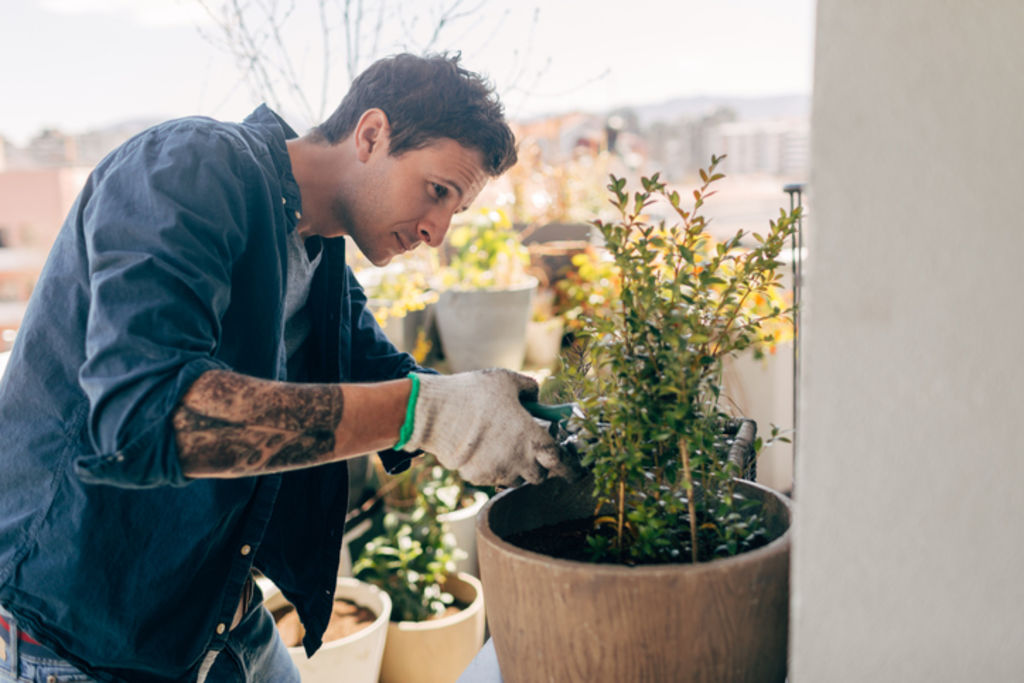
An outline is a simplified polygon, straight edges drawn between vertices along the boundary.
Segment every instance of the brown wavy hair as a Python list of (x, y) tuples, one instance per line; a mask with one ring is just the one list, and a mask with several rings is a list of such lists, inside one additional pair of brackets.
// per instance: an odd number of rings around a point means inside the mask
[(460, 66), (460, 55), (437, 54), (420, 57), (410, 54), (398, 54), (376, 61), (356, 78), (340, 104), (327, 120), (313, 129), (315, 137), (334, 145), (352, 133), (364, 111), (379, 107), (387, 116), (391, 128), (389, 154), (398, 156), (407, 151), (425, 147), (436, 139), (448, 138), (482, 153), (485, 171), (492, 176), (498, 176), (515, 164), (517, 157), (514, 135), (505, 119), (504, 109), (491, 84), (479, 75)]

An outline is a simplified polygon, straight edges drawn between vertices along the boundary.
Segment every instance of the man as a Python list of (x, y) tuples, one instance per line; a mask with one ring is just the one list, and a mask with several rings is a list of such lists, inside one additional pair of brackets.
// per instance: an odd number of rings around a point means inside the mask
[(536, 395), (536, 384), (521, 375), (499, 370), (442, 376), (426, 372), (388, 343), (365, 306), (367, 298), (344, 263), (345, 235), (377, 266), (420, 244), (440, 246), (453, 214), (466, 209), (487, 181), (516, 162), (513, 137), (490, 87), (452, 58), (401, 55), (378, 62), (360, 76), (331, 118), (301, 139), (272, 111), (262, 106), (240, 125), (193, 117), (161, 124), (123, 144), (94, 169), (56, 241), (21, 326), (0, 391), (0, 623), (0, 680), (18, 675), (63, 676), (79, 671), (103, 681), (298, 680), (250, 576), (255, 567), (273, 580), (296, 607), (306, 627), (306, 652), (315, 652), (328, 619), (347, 504), (347, 457), (376, 451), (394, 473), (422, 449), (476, 483), (508, 484), (574, 474), (551, 439), (522, 408), (519, 399)]

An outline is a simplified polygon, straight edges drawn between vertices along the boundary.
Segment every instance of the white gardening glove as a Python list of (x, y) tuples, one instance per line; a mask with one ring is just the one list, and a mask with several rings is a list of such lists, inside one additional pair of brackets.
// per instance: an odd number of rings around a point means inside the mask
[(532, 378), (507, 370), (497, 368), (445, 376), (420, 374), (418, 397), (415, 404), (414, 425), (410, 439), (400, 447), (407, 451), (423, 450), (433, 454), (444, 467), (456, 471), (465, 480), (476, 485), (517, 485), (523, 482), (538, 483), (552, 475), (576, 480), (581, 471), (574, 457), (562, 451), (547, 430), (522, 407), (521, 400), (536, 400), (539, 386)]

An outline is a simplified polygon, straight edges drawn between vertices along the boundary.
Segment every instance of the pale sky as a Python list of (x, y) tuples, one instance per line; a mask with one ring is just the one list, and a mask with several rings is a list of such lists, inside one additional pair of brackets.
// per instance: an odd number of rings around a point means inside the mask
[[(601, 112), (620, 105), (656, 103), (680, 96), (809, 94), (812, 74), (814, 0), (377, 0), (364, 0), (366, 5), (403, 4), (404, 14), (391, 16), (380, 32), (386, 40), (380, 56), (394, 51), (398, 40), (419, 39), (434, 7), (457, 2), (474, 14), (454, 23), (438, 47), (462, 50), (464, 66), (487, 75), (497, 85), (512, 118), (577, 109)], [(199, 113), (229, 120), (241, 119), (262, 100), (250, 90), (234, 59), (210, 41), (217, 31), (197, 0), (0, 0), (0, 134), (21, 145), (46, 126), (75, 133), (131, 118), (160, 119)], [(320, 40), (314, 0), (293, 0), (296, 6), (284, 38), (306, 92), (318, 102), (320, 90), (318, 71)], [(344, 69), (337, 60), (326, 98), (332, 108), (348, 87)], [(300, 132), (314, 122), (305, 120), (300, 107), (285, 104), (281, 113)], [(245, 0), (250, 3), (289, 5), (288, 0)], [(344, 51), (339, 38), (331, 43), (335, 55)], [(226, 0), (205, 0), (214, 8)], [(364, 46), (375, 31), (364, 31)]]

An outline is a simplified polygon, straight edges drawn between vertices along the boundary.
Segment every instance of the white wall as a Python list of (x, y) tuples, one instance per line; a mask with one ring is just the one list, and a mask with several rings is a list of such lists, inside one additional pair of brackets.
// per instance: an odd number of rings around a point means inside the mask
[(1024, 1), (819, 0), (810, 189), (815, 210), (809, 228), (799, 420), (802, 432), (796, 461), (797, 518), (794, 541), (791, 682), (808, 683), (854, 681), (1024, 681), (1024, 324)]

